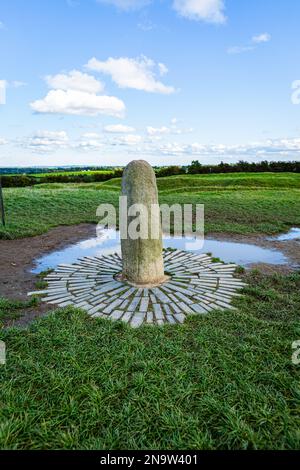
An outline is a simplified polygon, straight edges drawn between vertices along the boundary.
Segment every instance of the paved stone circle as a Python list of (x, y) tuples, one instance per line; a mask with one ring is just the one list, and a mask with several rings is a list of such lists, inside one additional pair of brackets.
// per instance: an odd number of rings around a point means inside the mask
[(231, 298), (242, 295), (237, 292), (247, 284), (234, 276), (237, 265), (214, 262), (209, 255), (192, 253), (179, 250), (164, 250), (164, 258), (165, 270), (171, 278), (159, 287), (147, 288), (136, 288), (116, 279), (117, 275), (122, 272), (122, 260), (118, 254), (81, 258), (74, 264), (62, 264), (44, 279), (48, 282), (48, 289), (41, 291), (31, 292), (27, 295), (46, 295), (41, 300), (59, 307), (73, 306), (83, 309), (93, 318), (99, 317), (114, 320), (121, 320), (128, 323), (135, 328), (143, 324), (162, 325), (166, 323), (172, 324), (183, 323), (188, 315), (205, 315), (214, 310), (236, 309), (231, 305)]

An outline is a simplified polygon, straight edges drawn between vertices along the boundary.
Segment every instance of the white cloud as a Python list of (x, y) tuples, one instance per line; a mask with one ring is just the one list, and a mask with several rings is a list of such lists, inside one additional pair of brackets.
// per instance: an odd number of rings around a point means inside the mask
[(68, 90), (73, 90), (96, 94), (103, 91), (104, 87), (103, 83), (98, 80), (94, 77), (85, 73), (83, 73), (77, 70), (73, 70), (66, 74), (49, 75), (44, 78), (49, 87), (53, 89)]
[(116, 124), (118, 125), (108, 125), (104, 127), (104, 131), (108, 133), (130, 133), (135, 132), (135, 128), (121, 124)]
[(265, 43), (270, 41), (271, 39), (271, 35), (268, 33), (263, 33), (259, 35), (257, 35), (252, 37), (252, 42), (257, 44), (261, 43)]
[(300, 158), (300, 138), (296, 138), (294, 139), (270, 139), (266, 141), (240, 145), (233, 145), (215, 144), (207, 145), (196, 142), (189, 144), (174, 142), (156, 142), (155, 144), (149, 145), (144, 149), (145, 153), (152, 154), (173, 155), (202, 156), (234, 158), (242, 158), (244, 159), (257, 158), (261, 159), (266, 158), (279, 158), (282, 156), (288, 157), (292, 159), (296, 159)]
[(119, 9), (127, 11), (130, 10), (136, 10), (142, 8), (151, 2), (151, 0), (97, 0), (97, 3), (107, 4), (112, 5), (118, 8)]
[(174, 124), (170, 127), (162, 126), (163, 127), (156, 128), (151, 126), (147, 126), (146, 130), (148, 135), (151, 136), (174, 134), (180, 135), (181, 134), (186, 134), (191, 132), (194, 130), (191, 128), (186, 129), (182, 128), (178, 128), (176, 125), (177, 121), (173, 119)]
[(141, 143), (143, 139), (142, 140), (142, 136), (134, 134), (127, 134), (129, 135), (119, 136), (116, 142), (120, 144), (127, 145), (135, 145)]
[(165, 85), (156, 79), (156, 67), (159, 73), (163, 72), (166, 73), (167, 69), (165, 65), (161, 63), (157, 65), (154, 61), (144, 56), (137, 58), (129, 58), (125, 57), (117, 58), (110, 58), (105, 61), (100, 61), (95, 58), (90, 59), (86, 67), (91, 70), (97, 71), (111, 76), (112, 80), (121, 88), (131, 88), (148, 92), (166, 94), (170, 94), (175, 92), (174, 87)]
[(8, 143), (9, 142), (5, 139), (0, 137), (0, 145), (4, 145)]
[[(183, 157), (187, 162), (195, 157), (228, 161), (237, 161), (240, 159), (251, 161), (272, 160), (279, 160), (282, 158), (287, 158), (291, 160), (300, 160), (300, 138), (276, 139), (272, 139), (240, 145), (210, 144), (204, 144), (199, 142), (187, 143), (172, 141), (166, 141), (159, 139), (145, 139), (141, 138), (136, 142), (132, 139), (132, 145), (128, 144), (128, 153), (136, 155), (141, 154), (151, 156), (157, 158), (166, 156)], [(118, 143), (122, 146), (122, 141)]]
[(171, 133), (171, 129), (165, 126), (163, 126), (159, 128), (155, 128), (151, 126), (148, 126), (146, 130), (147, 130), (147, 134), (151, 136), (158, 135), (164, 135), (169, 134)]
[(101, 135), (97, 133), (89, 132), (82, 134), (82, 138), (89, 139), (97, 139), (101, 138)]
[(252, 37), (251, 42), (246, 45), (238, 46), (234, 46), (227, 49), (227, 53), (230, 54), (239, 54), (255, 50), (259, 44), (266, 43), (270, 41), (272, 36), (268, 33), (265, 33)]
[(102, 147), (103, 147), (103, 143), (96, 139), (84, 139), (73, 145), (74, 148), (81, 150), (97, 150)]
[(174, 0), (173, 7), (179, 15), (192, 20), (203, 21), (214, 23), (223, 23), (227, 20), (224, 14), (225, 5), (224, 4), (224, 0)]
[(5, 26), (3, 22), (1, 20), (0, 22), (0, 30), (5, 29)]
[(61, 149), (76, 150), (97, 150), (105, 145), (101, 141), (101, 135), (94, 133), (86, 133), (82, 135), (80, 139), (73, 141), (70, 140), (68, 134), (64, 131), (52, 131), (45, 130), (41, 131), (38, 131), (28, 138), (20, 142), (22, 146), (38, 154), (43, 154), (52, 153)]
[(158, 63), (159, 72), (161, 76), (162, 76), (168, 73), (168, 69), (165, 64), (161, 63)]
[(26, 141), (24, 145), (33, 151), (42, 153), (47, 152), (51, 152), (56, 150), (60, 148), (64, 148), (68, 147), (69, 143), (69, 137), (65, 131), (51, 131), (45, 130), (43, 131), (38, 131), (34, 134)]
[(254, 50), (255, 48), (252, 46), (234, 46), (227, 49), (227, 53), (231, 55), (240, 54), (245, 52), (249, 52)]
[(96, 116), (100, 114), (122, 117), (125, 110), (125, 105), (120, 99), (110, 96), (100, 95), (74, 90), (63, 90), (59, 89), (49, 91), (45, 98), (30, 103), (31, 108), (38, 113), (49, 113), (73, 115), (79, 115)]

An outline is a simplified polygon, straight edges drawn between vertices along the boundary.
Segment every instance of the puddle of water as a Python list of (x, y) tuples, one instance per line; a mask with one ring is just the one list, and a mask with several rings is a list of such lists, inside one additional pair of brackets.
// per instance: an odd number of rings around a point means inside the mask
[(299, 228), (293, 227), (295, 228), (291, 228), (289, 232), (284, 234), (279, 235), (279, 236), (267, 238), (270, 240), (281, 241), (286, 241), (300, 239), (300, 228)]
[[(190, 251), (197, 253), (212, 253), (212, 255), (228, 263), (233, 262), (239, 265), (246, 266), (255, 263), (264, 263), (278, 265), (288, 264), (288, 259), (280, 251), (263, 248), (254, 245), (241, 243), (220, 241), (215, 239), (205, 239), (204, 244), (198, 239), (191, 237), (171, 238), (173, 237), (163, 237), (163, 243), (165, 248), (175, 248)], [(48, 269), (55, 269), (59, 264), (64, 263), (71, 264), (76, 262), (80, 258), (86, 256), (105, 255), (121, 252), (120, 245), (120, 237), (118, 232), (110, 229), (102, 232), (98, 236), (69, 246), (61, 250), (53, 252), (35, 260), (35, 268), (30, 272), (39, 273)]]

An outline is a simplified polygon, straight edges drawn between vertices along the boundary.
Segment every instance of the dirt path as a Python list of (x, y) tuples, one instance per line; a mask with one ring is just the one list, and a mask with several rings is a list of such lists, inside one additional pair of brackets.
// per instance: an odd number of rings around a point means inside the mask
[[(37, 276), (29, 271), (34, 266), (34, 260), (42, 255), (96, 235), (96, 225), (90, 224), (81, 224), (77, 226), (61, 226), (51, 230), (48, 233), (30, 238), (19, 239), (15, 240), (0, 240), (0, 296), (16, 300), (28, 300), (27, 293), (36, 289), (35, 285), (37, 280)], [(284, 253), (291, 261), (291, 265), (266, 265), (264, 264), (252, 265), (252, 267), (257, 267), (267, 274), (278, 272), (286, 274), (294, 270), (296, 265), (300, 266), (300, 244), (299, 240), (282, 242), (266, 240), (265, 236), (257, 236), (223, 235), (219, 233), (211, 234), (206, 238), (235, 242), (254, 244), (261, 247), (277, 249)], [(14, 324), (22, 324), (27, 323), (35, 317), (43, 315), (52, 307), (41, 302), (40, 306), (25, 310), (23, 317)]]

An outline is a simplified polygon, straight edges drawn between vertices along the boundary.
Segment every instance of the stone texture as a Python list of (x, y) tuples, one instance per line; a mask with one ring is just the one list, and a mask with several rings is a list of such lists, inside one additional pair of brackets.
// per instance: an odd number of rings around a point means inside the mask
[[(31, 292), (27, 295), (43, 295), (42, 300), (55, 305), (59, 308), (71, 305), (84, 310), (93, 318), (100, 318), (123, 321), (136, 328), (144, 324), (153, 325), (176, 324), (184, 322), (188, 315), (205, 315), (214, 310), (235, 309), (231, 304), (231, 300), (241, 295), (238, 291), (246, 285), (234, 276), (235, 265), (230, 265), (230, 274), (224, 279), (225, 264), (213, 263), (210, 257), (199, 255), (178, 250), (172, 251), (165, 250), (163, 254), (171, 279), (159, 287), (141, 288), (129, 286), (124, 282), (116, 281), (115, 276), (121, 274), (122, 268), (122, 259), (113, 255), (99, 257), (83, 259), (75, 264), (62, 267), (70, 270), (67, 280), (57, 280), (57, 272), (47, 276), (48, 288), (40, 291)], [(176, 261), (180, 259), (180, 280), (178, 276), (178, 267), (174, 267)], [(86, 269), (87, 262), (92, 268)], [(89, 282), (92, 275), (93, 283)], [(170, 263), (173, 259), (174, 266)], [(75, 287), (79, 283), (81, 287)], [(64, 283), (59, 286), (58, 282)], [(59, 271), (63, 268), (58, 267)]]
[[(136, 204), (142, 204), (146, 210), (146, 216), (141, 216), (145, 222), (147, 237), (135, 240), (130, 237), (128, 233), (128, 226), (125, 227), (123, 223), (127, 217), (121, 215), (120, 221), (121, 237), (121, 245), (123, 264), (123, 277), (129, 282), (135, 285), (145, 285), (143, 286), (158, 284), (164, 280), (164, 267), (162, 249), (162, 240), (159, 209), (158, 202), (158, 196), (155, 173), (150, 165), (146, 161), (138, 160), (128, 164), (124, 171), (122, 181), (122, 196), (127, 196), (127, 204), (128, 208)], [(136, 217), (128, 217), (128, 225), (133, 221)], [(151, 208), (156, 207), (155, 211), (152, 210), (152, 233), (151, 230)], [(153, 233), (158, 235), (152, 238)]]

